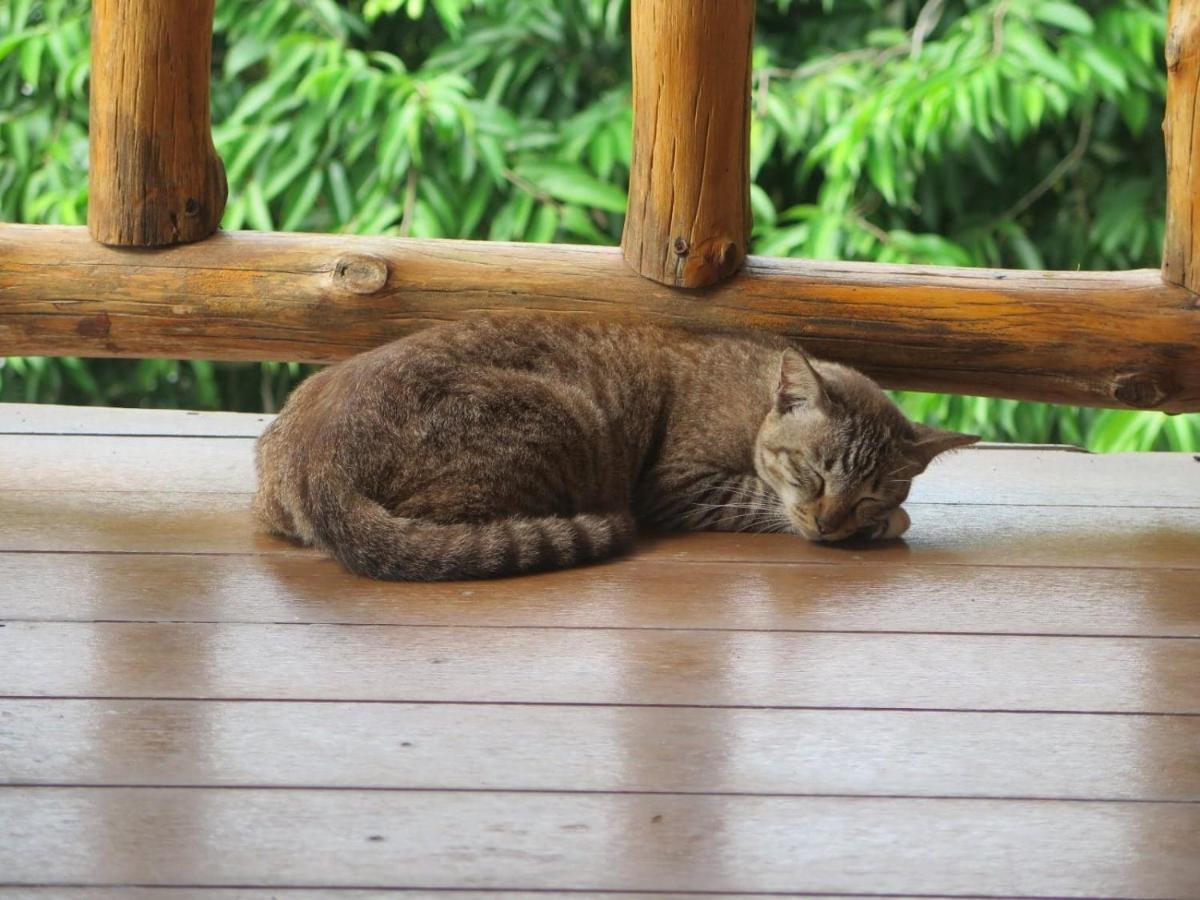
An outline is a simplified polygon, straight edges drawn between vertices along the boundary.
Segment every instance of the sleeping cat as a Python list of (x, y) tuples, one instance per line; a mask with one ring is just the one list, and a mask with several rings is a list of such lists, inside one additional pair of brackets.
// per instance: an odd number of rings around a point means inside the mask
[(809, 359), (786, 339), (751, 333), (704, 335), (650, 325), (574, 322), (524, 314), (438, 325), (319, 372), (300, 385), (258, 443), (256, 517), (266, 530), (327, 549), (351, 571), (381, 579), (424, 580), (487, 577), (569, 566), (614, 555), (630, 546), (637, 529), (792, 532), (817, 541), (898, 537), (910, 523), (901, 507), (912, 481), (938, 453), (978, 439), (909, 422), (869, 378), (847, 367)]

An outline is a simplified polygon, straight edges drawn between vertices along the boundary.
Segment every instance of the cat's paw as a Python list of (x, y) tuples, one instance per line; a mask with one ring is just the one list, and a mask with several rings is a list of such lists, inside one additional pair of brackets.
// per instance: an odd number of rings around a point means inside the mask
[(893, 539), (901, 537), (910, 527), (911, 521), (907, 512), (902, 508), (897, 508), (890, 513), (887, 520), (881, 524), (879, 539)]
[(891, 512), (887, 518), (858, 532), (858, 536), (871, 540), (886, 540), (898, 538), (906, 532), (910, 525), (910, 519), (907, 513), (900, 507)]

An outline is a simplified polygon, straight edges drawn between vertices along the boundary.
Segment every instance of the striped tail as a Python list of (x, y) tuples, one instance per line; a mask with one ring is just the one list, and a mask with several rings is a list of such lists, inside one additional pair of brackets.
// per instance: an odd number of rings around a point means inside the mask
[(625, 550), (632, 544), (636, 529), (631, 513), (585, 514), (568, 517), (512, 518), (478, 523), (441, 524), (419, 519), (392, 516), (382, 505), (357, 494), (334, 503), (316, 503), (309, 511), (317, 539), (351, 572), (382, 580), (432, 581), (494, 577), (567, 567), (603, 559)]

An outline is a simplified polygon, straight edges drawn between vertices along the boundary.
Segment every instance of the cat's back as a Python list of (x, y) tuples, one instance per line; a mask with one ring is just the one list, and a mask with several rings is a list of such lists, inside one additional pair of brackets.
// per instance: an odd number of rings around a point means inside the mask
[(286, 436), (289, 443), (308, 446), (329, 430), (371, 431), (374, 424), (393, 427), (412, 416), (436, 415), (448, 405), (485, 397), (532, 378), (552, 387), (557, 384), (577, 390), (600, 383), (621, 384), (643, 394), (652, 388), (651, 382), (670, 365), (664, 361), (667, 347), (678, 348), (688, 335), (666, 326), (616, 321), (579, 322), (563, 317), (523, 313), (490, 315), (434, 326), (365, 352), (314, 374), (297, 387), (266, 436), (268, 445)]
[(436, 326), (395, 342), (381, 350), (395, 349), (397, 362), (402, 362), (405, 370), (450, 364), (467, 371), (480, 368), (509, 369), (528, 371), (574, 371), (581, 365), (598, 364), (617, 370), (634, 361), (639, 366), (663, 354), (665, 348), (680, 341), (684, 334), (675, 329), (648, 323), (604, 319), (580, 321), (567, 316), (555, 316), (538, 313), (487, 314), (468, 320)]

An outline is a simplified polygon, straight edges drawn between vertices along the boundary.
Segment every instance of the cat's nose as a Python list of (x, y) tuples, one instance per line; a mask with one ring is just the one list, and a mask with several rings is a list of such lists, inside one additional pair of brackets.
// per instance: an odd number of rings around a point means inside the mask
[(818, 533), (822, 536), (838, 532), (844, 527), (850, 514), (850, 509), (845, 503), (838, 501), (823, 501), (820, 506), (815, 517), (815, 523)]

